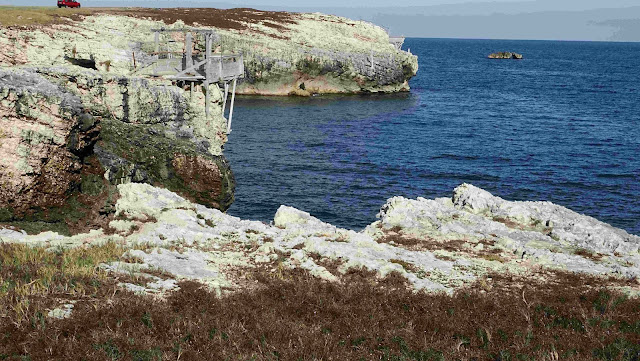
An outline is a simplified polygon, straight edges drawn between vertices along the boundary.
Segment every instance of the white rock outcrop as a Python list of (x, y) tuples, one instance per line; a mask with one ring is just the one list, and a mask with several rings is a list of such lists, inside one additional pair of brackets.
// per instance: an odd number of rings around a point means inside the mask
[[(193, 279), (207, 283), (219, 293), (250, 286), (250, 281), (244, 278), (245, 271), (258, 267), (266, 267), (277, 273), (280, 268), (303, 268), (313, 275), (329, 282), (342, 282), (341, 276), (351, 268), (362, 268), (375, 271), (381, 278), (394, 271), (405, 277), (414, 288), (450, 292), (491, 272), (509, 272), (523, 274), (540, 267), (637, 279), (640, 275), (640, 238), (592, 218), (548, 202), (513, 202), (502, 199), (469, 184), (463, 184), (454, 190), (452, 198), (423, 199), (391, 198), (381, 209), (378, 220), (360, 232), (337, 228), (293, 207), (281, 206), (275, 214), (273, 225), (241, 219), (188, 201), (172, 192), (145, 184), (130, 183), (117, 186), (121, 195), (116, 207), (120, 220), (113, 222), (129, 222), (131, 227), (112, 227), (118, 231), (110, 236), (97, 231), (66, 238), (51, 232), (33, 236), (12, 230), (0, 230), (0, 241), (48, 245), (52, 247), (81, 245), (88, 243), (114, 241), (130, 246), (127, 256), (139, 259), (140, 264), (115, 263), (104, 267), (111, 272), (129, 272), (144, 275), (145, 269), (160, 270), (170, 274), (169, 278), (148, 277), (149, 281), (137, 291), (155, 293), (175, 289), (177, 279)], [(628, 291), (638, 292), (639, 286)], [(128, 289), (136, 285), (122, 285)]]

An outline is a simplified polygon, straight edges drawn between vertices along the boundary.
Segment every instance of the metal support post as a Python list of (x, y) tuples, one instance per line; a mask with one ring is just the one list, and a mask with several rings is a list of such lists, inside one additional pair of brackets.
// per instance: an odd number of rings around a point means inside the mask
[(156, 56), (159, 51), (159, 32), (155, 32), (154, 34), (155, 50)]
[(373, 48), (372, 46), (370, 55), (371, 57), (371, 69), (373, 72), (374, 68), (374, 57)]
[(222, 113), (224, 117), (226, 105), (228, 94), (229, 89), (229, 85), (227, 81), (225, 81), (224, 84), (224, 91), (223, 104)]
[(206, 118), (209, 119), (209, 104), (210, 100), (209, 83), (206, 81), (205, 80), (203, 91), (204, 89), (205, 95), (205, 110)]
[(192, 44), (193, 38), (192, 40), (192, 35), (189, 31), (186, 36), (185, 43), (185, 54), (186, 60), (185, 67), (183, 70), (187, 69), (193, 66), (192, 48)]
[(212, 34), (205, 34), (206, 46), (205, 59), (209, 59), (211, 58), (212, 48)]
[(156, 62), (154, 63), (153, 72), (154, 75), (157, 75), (157, 61), (159, 61), (159, 57), (158, 52), (159, 54), (159, 32), (156, 32), (154, 33), (155, 49)]
[(233, 83), (232, 94), (231, 100), (229, 117), (228, 122), (228, 126), (227, 133), (228, 135), (231, 131), (231, 124), (232, 120), (234, 103), (235, 97), (235, 93), (236, 87), (237, 77), (233, 79)]
[(223, 58), (222, 56), (218, 59), (219, 63), (219, 75), (218, 75), (220, 79), (222, 79), (224, 78), (223, 69)]

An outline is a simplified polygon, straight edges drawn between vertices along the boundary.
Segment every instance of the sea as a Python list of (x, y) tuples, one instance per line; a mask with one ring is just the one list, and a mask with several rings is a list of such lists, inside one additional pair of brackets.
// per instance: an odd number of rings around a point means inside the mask
[[(451, 197), (453, 188), (463, 183), (473, 184), (507, 200), (550, 201), (640, 236), (640, 43), (439, 39), (407, 38), (403, 47), (419, 57), (419, 72), (410, 82), (411, 91), (397, 94), (327, 95), (312, 97), (237, 97), (235, 106), (232, 131), (225, 149), (237, 182), (236, 200), (227, 213), (244, 218), (270, 222), (280, 205), (293, 206), (335, 226), (358, 230), (375, 221), (381, 206), (391, 197)], [(498, 50), (522, 53), (524, 60), (488, 60), (487, 55)]]

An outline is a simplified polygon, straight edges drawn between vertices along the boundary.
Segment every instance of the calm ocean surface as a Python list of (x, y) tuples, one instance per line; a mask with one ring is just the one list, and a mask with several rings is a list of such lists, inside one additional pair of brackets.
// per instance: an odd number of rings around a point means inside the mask
[[(275, 98), (241, 97), (237, 99), (232, 132), (225, 151), (237, 179), (236, 200), (227, 213), (244, 218), (271, 221), (280, 204), (292, 205), (334, 225), (358, 230), (375, 220), (375, 215), (388, 198), (398, 195), (414, 198), (450, 197), (453, 188), (464, 182), (471, 183), (508, 200), (548, 200), (593, 217), (640, 235), (640, 43), (422, 39), (407, 39), (404, 46), (419, 57), (419, 73), (410, 81), (412, 92), (402, 94), (358, 96), (322, 96), (310, 98)], [(494, 51), (514, 51), (524, 54), (525, 60), (490, 60), (485, 57)]]

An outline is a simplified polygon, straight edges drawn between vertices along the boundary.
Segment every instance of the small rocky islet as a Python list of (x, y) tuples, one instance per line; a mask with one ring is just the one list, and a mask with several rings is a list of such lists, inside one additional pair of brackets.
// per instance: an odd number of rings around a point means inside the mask
[[(452, 293), (495, 272), (535, 278), (544, 277), (544, 269), (609, 277), (614, 286), (632, 296), (640, 291), (640, 237), (552, 203), (507, 201), (467, 183), (455, 188), (451, 197), (433, 199), (392, 197), (381, 208), (378, 219), (361, 231), (340, 229), (299, 210), (282, 205), (271, 224), (232, 217), (224, 213), (234, 199), (233, 165), (224, 158), (227, 120), (223, 112), (223, 92), (214, 86), (209, 97), (210, 116), (205, 116), (206, 98), (201, 88), (195, 91), (134, 66), (152, 58), (152, 29), (208, 28), (217, 32), (220, 49), (239, 51), (245, 56), (245, 79), (238, 88), (240, 94), (281, 95), (308, 95), (324, 93), (361, 93), (407, 91), (409, 79), (417, 72), (417, 57), (394, 47), (383, 29), (372, 24), (327, 15), (262, 12), (246, 9), (229, 11), (217, 25), (206, 17), (194, 17), (181, 8), (170, 14), (159, 10), (119, 11), (106, 9), (29, 28), (1, 27), (0, 37), (0, 242), (41, 246), (53, 250), (114, 242), (129, 248), (123, 260), (100, 265), (110, 273), (146, 274), (141, 284), (122, 282), (120, 287), (144, 294), (160, 294), (177, 289), (179, 280), (195, 280), (208, 285), (220, 295), (251, 287), (251, 281), (242, 277), (243, 270), (259, 267), (301, 269), (327, 282), (340, 282), (350, 269), (366, 269), (381, 277), (396, 273), (405, 278), (412, 289)], [(522, 59), (522, 54), (494, 53), (489, 58)], [(171, 34), (179, 48), (183, 34), (178, 31)], [(153, 275), (164, 271), (164, 279)]]
[(498, 52), (496, 53), (492, 53), (488, 55), (489, 60), (490, 59), (514, 59), (519, 60), (523, 59), (523, 55), (518, 53), (512, 52)]

